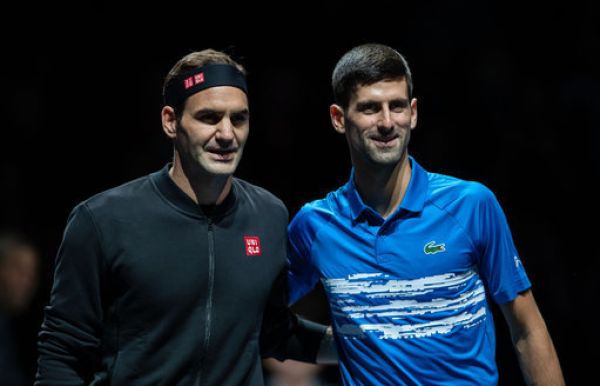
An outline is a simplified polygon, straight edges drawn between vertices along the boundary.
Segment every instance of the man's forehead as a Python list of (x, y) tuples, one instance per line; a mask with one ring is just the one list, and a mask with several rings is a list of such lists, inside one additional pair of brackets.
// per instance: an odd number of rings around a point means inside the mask
[(189, 97), (186, 103), (186, 107), (195, 110), (201, 110), (205, 109), (214, 110), (248, 110), (248, 100), (246, 94), (238, 88), (230, 86), (219, 86), (203, 90)]
[(408, 87), (405, 78), (400, 79), (384, 80), (373, 83), (358, 85), (352, 96), (351, 101), (355, 103), (365, 100), (377, 100), (381, 98), (388, 99), (408, 99)]

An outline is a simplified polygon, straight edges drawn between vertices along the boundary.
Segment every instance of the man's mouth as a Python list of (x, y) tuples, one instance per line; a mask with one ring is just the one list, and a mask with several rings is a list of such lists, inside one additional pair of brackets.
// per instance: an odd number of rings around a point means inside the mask
[(386, 148), (392, 147), (396, 145), (398, 140), (398, 136), (391, 136), (389, 137), (375, 137), (371, 138), (377, 147)]
[(236, 152), (237, 154), (237, 149), (220, 149), (210, 148), (212, 149), (207, 149), (207, 152), (211, 155), (213, 159), (220, 161), (230, 161), (234, 159)]

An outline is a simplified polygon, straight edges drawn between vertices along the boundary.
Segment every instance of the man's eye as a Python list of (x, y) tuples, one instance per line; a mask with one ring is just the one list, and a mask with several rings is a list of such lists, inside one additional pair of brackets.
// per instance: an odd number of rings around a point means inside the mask
[(231, 121), (234, 126), (239, 126), (245, 124), (248, 120), (248, 115), (246, 114), (235, 114), (231, 116)]
[(212, 113), (206, 113), (208, 114), (203, 114), (198, 117), (197, 119), (202, 122), (205, 123), (213, 125), (218, 123), (221, 119), (221, 115), (220, 114)]
[(377, 113), (379, 111), (379, 107), (376, 105), (370, 104), (365, 105), (359, 106), (357, 110), (362, 113), (369, 114)]
[(408, 107), (408, 103), (403, 102), (400, 102), (396, 103), (390, 104), (390, 110), (394, 112), (398, 112), (398, 113), (403, 111)]

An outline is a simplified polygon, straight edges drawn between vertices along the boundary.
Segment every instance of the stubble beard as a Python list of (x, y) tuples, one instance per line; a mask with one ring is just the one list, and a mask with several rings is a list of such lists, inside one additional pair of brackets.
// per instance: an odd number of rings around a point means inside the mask
[(365, 146), (365, 151), (366, 159), (372, 164), (382, 166), (393, 166), (402, 160), (404, 154), (407, 150), (408, 141), (410, 137), (410, 129), (400, 134), (398, 138), (398, 145), (392, 148), (384, 149), (377, 147), (372, 140), (366, 139)]

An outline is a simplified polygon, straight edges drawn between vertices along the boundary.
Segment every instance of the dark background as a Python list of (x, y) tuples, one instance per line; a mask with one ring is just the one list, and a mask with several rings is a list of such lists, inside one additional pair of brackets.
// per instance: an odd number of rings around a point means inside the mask
[[(585, 379), (595, 379), (599, 330), (594, 316), (598, 303), (598, 178), (600, 174), (600, 30), (600, 6), (591, 1), (555, 5), (476, 1), (424, 2), (410, 5), (397, 2), (330, 6), (293, 3), (277, 6), (231, 5), (213, 8), (199, 2), (180, 7), (167, 3), (148, 9), (123, 9), (115, 4), (80, 7), (24, 5), (4, 14), (1, 73), (3, 122), (0, 143), (0, 226), (21, 229), (34, 239), (43, 256), (42, 284), (32, 308), (20, 325), (21, 355), (33, 370), (36, 334), (51, 285), (53, 261), (69, 211), (75, 204), (94, 194), (162, 167), (172, 157), (171, 145), (162, 132), (160, 121), (162, 79), (177, 59), (191, 51), (210, 47), (229, 51), (248, 68), (251, 106), (251, 135), (237, 175), (270, 190), (282, 198), (293, 215), (304, 202), (317, 198), (347, 181), (350, 164), (344, 138), (334, 132), (329, 122), (330, 74), (339, 56), (358, 43), (377, 42), (393, 46), (406, 56), (412, 68), (419, 105), (419, 120), (409, 151), (426, 169), (484, 183), (492, 189), (503, 206), (538, 302), (554, 340), (569, 385), (586, 384)], [(520, 385), (520, 376), (504, 322), (497, 313), (498, 353), (502, 384)]]

